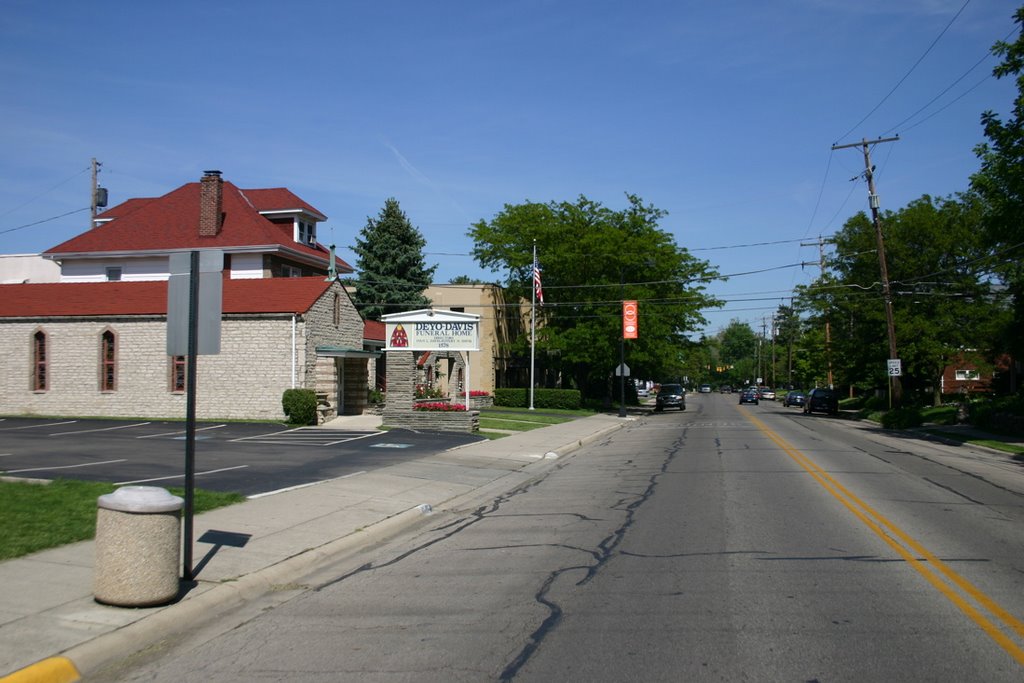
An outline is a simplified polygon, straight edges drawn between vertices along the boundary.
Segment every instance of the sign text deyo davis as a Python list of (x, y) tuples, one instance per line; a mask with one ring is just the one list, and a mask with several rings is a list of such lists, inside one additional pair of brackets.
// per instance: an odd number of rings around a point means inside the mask
[(479, 350), (479, 323), (474, 321), (458, 322), (409, 322), (400, 323), (386, 323), (386, 349), (431, 350), (448, 350), (471, 351)]

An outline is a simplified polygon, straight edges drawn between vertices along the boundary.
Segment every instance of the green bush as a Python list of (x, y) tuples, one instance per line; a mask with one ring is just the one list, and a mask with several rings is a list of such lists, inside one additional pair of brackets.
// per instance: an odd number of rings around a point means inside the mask
[(881, 418), (881, 423), (884, 428), (889, 429), (902, 429), (920, 426), (923, 424), (924, 420), (920, 410), (915, 407), (904, 407), (888, 411), (883, 414)]
[(309, 389), (286, 389), (282, 398), (283, 410), (290, 424), (299, 425), (316, 424), (317, 398), (315, 392)]
[[(541, 408), (575, 410), (580, 408), (581, 402), (581, 393), (577, 390), (549, 389), (534, 389), (534, 408)], [(505, 388), (494, 390), (494, 405), (506, 407), (529, 407), (529, 388)]]
[(969, 406), (969, 420), (973, 425), (985, 429), (990, 429), (1015, 434), (1024, 433), (1024, 398), (1017, 396), (1013, 396), (971, 402)]

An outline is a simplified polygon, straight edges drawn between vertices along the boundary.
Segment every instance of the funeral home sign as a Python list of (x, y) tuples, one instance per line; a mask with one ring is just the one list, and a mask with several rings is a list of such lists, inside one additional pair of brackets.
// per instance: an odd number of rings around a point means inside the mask
[(479, 351), (479, 315), (446, 310), (421, 309), (413, 311), (384, 315), (380, 318), (386, 327), (385, 350), (390, 351), (402, 350), (419, 351)]

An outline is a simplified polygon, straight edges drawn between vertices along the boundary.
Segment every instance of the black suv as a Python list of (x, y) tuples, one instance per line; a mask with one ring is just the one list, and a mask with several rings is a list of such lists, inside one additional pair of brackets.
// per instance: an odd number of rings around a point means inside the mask
[(803, 413), (810, 414), (816, 411), (821, 412), (825, 412), (831, 415), (838, 415), (838, 396), (834, 390), (825, 388), (816, 388), (808, 393), (803, 408)]
[(685, 391), (680, 384), (662, 384), (659, 389), (656, 398), (655, 411), (661, 411), (666, 408), (672, 407), (681, 410), (685, 410)]

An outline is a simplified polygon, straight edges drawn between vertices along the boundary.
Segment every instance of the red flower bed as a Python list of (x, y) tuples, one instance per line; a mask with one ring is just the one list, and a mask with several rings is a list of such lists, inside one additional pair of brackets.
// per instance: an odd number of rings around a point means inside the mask
[(436, 411), (445, 412), (462, 411), (466, 411), (466, 406), (463, 404), (443, 402), (438, 402), (434, 403), (418, 403), (413, 406), (414, 410), (427, 411)]

